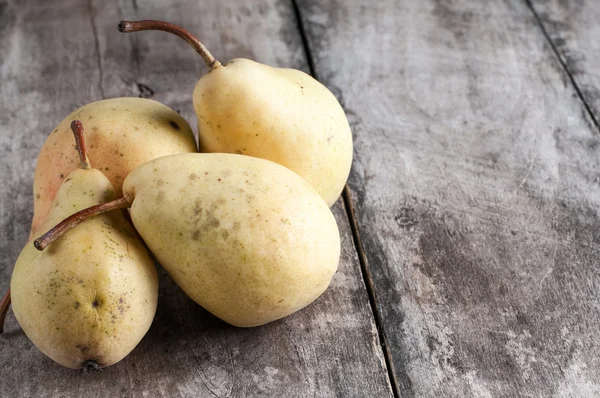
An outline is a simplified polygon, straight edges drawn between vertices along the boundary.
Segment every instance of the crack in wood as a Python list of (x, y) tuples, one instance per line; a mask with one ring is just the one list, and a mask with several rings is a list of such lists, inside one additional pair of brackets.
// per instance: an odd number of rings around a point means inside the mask
[(542, 20), (530, 0), (524, 0), (527, 6), (535, 17), (536, 21), (544, 36), (558, 60), (562, 68), (567, 75), (586, 111), (588, 115), (591, 119), (596, 129), (600, 132), (600, 123), (585, 98), (581, 89), (577, 83), (573, 75), (554, 42), (551, 38)]
[(374, 282), (370, 270), (360, 235), (357, 221), (351, 199), (350, 192), (347, 183), (342, 194), (345, 207), (349, 220), (354, 243), (358, 256), (364, 283), (367, 290), (371, 307), (378, 333), (380, 346), (384, 354), (385, 362), (393, 392), (395, 397), (400, 397), (399, 386), (402, 386), (402, 391), (407, 392), (411, 391), (411, 381), (405, 368), (399, 370), (399, 381), (396, 375), (396, 369), (392, 360), (383, 325), (381, 318), (381, 312), (377, 304), (377, 300)]
[[(374, 284), (360, 237), (357, 222), (352, 205), (349, 191), (347, 183), (342, 193), (345, 209), (351, 228), (353, 238), (353, 242), (357, 253), (364, 283), (368, 294), (369, 302), (373, 316), (379, 339), (379, 343), (384, 355), (385, 363), (388, 376), (394, 397), (400, 397), (399, 390), (399, 384), (395, 369), (388, 346), (381, 320), (381, 314), (378, 308), (377, 303)], [(319, 80), (315, 65), (302, 19), (301, 12), (296, 0), (292, 0), (292, 4), (302, 42), (310, 73), (317, 80)], [(400, 378), (405, 391), (410, 391), (410, 379), (407, 373), (404, 369), (400, 369)]]
[(95, 19), (95, 15), (92, 0), (88, 0), (88, 7), (90, 15), (90, 21), (92, 33), (93, 33), (97, 64), (99, 72), (99, 80), (98, 84), (101, 96), (102, 99), (106, 99), (103, 86), (104, 74), (102, 63), (101, 56), (99, 41)]

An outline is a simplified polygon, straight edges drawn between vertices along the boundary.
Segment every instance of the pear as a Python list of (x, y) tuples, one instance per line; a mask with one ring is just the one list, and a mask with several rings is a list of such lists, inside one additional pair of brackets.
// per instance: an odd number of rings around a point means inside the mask
[(212, 56), (199, 40), (181, 27), (160, 21), (120, 21), (119, 30), (123, 32), (134, 32), (144, 30), (163, 30), (180, 36), (193, 46), (211, 69), (196, 84), (193, 94), (194, 107), (198, 118), (200, 152), (237, 153), (267, 159), (288, 167), (306, 180), (322, 197), (330, 207), (338, 198), (348, 177), (351, 165), (353, 148), (351, 131), (345, 113), (335, 96), (323, 85), (309, 75), (299, 70), (273, 67), (242, 58), (234, 59), (223, 65)]
[(78, 167), (78, 157), (72, 149), (72, 133), (69, 126), (73, 119), (83, 120), (85, 124), (90, 158), (95, 167), (101, 171), (113, 185), (117, 195), (121, 196), (121, 188), (124, 178), (137, 166), (149, 160), (166, 155), (188, 152), (197, 152), (197, 147), (193, 132), (187, 122), (174, 110), (156, 101), (140, 98), (113, 98), (88, 104), (74, 111), (56, 127), (48, 137), (39, 155), (34, 177), (34, 214), (32, 223), (31, 236), (35, 234), (49, 211), (59, 186), (69, 173)]
[(311, 186), (294, 172), (271, 161), (234, 154), (178, 154), (155, 159), (136, 168), (125, 180), (123, 186), (124, 197), (102, 207), (96, 207), (72, 216), (36, 241), (37, 248), (43, 249), (67, 229), (92, 214), (98, 214), (108, 209), (129, 207), (133, 224), (157, 259), (183, 291), (193, 300), (219, 318), (235, 326), (246, 327), (258, 326), (289, 315), (308, 305), (324, 292), (337, 269), (340, 253), (340, 239), (337, 224), (328, 206)]
[[(11, 294), (14, 315), (29, 339), (46, 355), (60, 364), (69, 368), (95, 369), (111, 365), (123, 359), (138, 343), (149, 329), (157, 307), (158, 285), (156, 269), (143, 243), (120, 211), (90, 219), (73, 229), (47, 251), (39, 252), (31, 241), (25, 246), (17, 260), (11, 280)], [(64, 218), (89, 206), (100, 205), (115, 198), (113, 185), (99, 170), (91, 169), (87, 159), (81, 124), (74, 122), (73, 127), (78, 139), (78, 147), (83, 167), (69, 173), (60, 187), (46, 219), (41, 228), (48, 229)]]

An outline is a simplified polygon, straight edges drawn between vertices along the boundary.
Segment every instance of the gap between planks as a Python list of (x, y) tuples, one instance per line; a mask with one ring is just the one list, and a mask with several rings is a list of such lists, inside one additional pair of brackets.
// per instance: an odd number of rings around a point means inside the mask
[(573, 86), (587, 113), (591, 119), (597, 131), (600, 132), (600, 121), (597, 120), (575, 79), (561, 55), (558, 49), (555, 45), (546, 29), (542, 20), (532, 4), (531, 0), (523, 0), (534, 16), (537, 23), (542, 32), (543, 35), (549, 44), (553, 52), (557, 58), (563, 70), (564, 70)]
[[(352, 231), (353, 241), (359, 261), (364, 284), (366, 288), (379, 339), (380, 346), (383, 352), (388, 376), (394, 397), (398, 398), (400, 397), (395, 370), (382, 323), (381, 313), (377, 304), (374, 282), (370, 271), (360, 235), (357, 222), (351, 200), (350, 191), (347, 183), (342, 191), (342, 196), (347, 217)], [(296, 19), (310, 74), (317, 80), (319, 80), (305, 30), (297, 0), (291, 0), (292, 5)]]

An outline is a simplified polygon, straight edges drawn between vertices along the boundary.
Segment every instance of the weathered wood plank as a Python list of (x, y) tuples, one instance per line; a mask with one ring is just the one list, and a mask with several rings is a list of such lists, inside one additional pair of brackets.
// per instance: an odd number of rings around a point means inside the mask
[(598, 2), (591, 0), (568, 1), (552, 0), (529, 0), (534, 11), (538, 15), (545, 30), (566, 68), (578, 87), (581, 95), (588, 105), (596, 124), (600, 124), (600, 8)]
[(360, 235), (375, 288), (376, 299), (401, 396), (454, 397), (529, 396), (598, 396), (600, 392), (600, 266), (599, 215), (599, 135), (525, 1), (333, 1), (299, 0), (299, 5), (318, 77), (342, 98), (355, 134), (355, 160), (350, 182)]
[[(0, 116), (4, 132), (0, 137), (0, 165), (4, 176), (0, 194), (0, 243), (2, 254), (0, 289), (7, 289), (14, 261), (27, 238), (32, 206), (31, 187), (35, 159), (45, 136), (71, 110), (87, 102), (105, 97), (154, 93), (152, 97), (180, 110), (189, 121), (195, 121), (191, 103), (192, 88), (204, 70), (201, 61), (186, 44), (164, 33), (154, 32), (127, 36), (117, 33), (116, 24), (120, 18), (160, 18), (184, 25), (200, 35), (218, 58), (246, 56), (275, 65), (308, 69), (291, 4), (275, 0), (221, 2), (217, 1), (131, 1), (111, 2), (43, 1), (0, 3), (0, 78)], [(132, 397), (153, 396), (176, 397), (310, 396), (329, 397), (390, 396), (390, 386), (344, 208), (339, 202), (333, 209), (342, 233), (343, 251), (340, 269), (327, 293), (311, 306), (289, 318), (255, 329), (239, 329), (225, 325), (185, 297), (166, 275), (162, 273), (158, 313), (151, 329), (139, 346), (123, 361), (99, 374), (84, 376), (55, 364), (37, 351), (22, 332), (10, 312), (4, 335), (0, 335), (0, 396), (20, 397), (39, 396)]]

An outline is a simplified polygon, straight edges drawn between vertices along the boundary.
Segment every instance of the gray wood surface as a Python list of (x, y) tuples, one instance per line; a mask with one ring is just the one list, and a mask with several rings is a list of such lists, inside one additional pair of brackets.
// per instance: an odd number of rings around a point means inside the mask
[(600, 125), (600, 70), (598, 66), (600, 62), (600, 4), (594, 0), (567, 1), (563, 0), (531, 0), (530, 4), (540, 21), (554, 48), (557, 52), (565, 68), (571, 76), (594, 119), (595, 125)]
[(600, 249), (599, 231), (600, 177), (600, 8), (593, 0), (403, 1), (314, 0), (206, 1), (0, 0), (0, 168), (3, 178), (0, 188), (0, 289), (7, 289), (14, 261), (27, 238), (32, 208), (31, 185), (36, 156), (47, 133), (71, 110), (90, 101), (118, 96), (150, 96), (180, 111), (193, 126), (196, 120), (191, 104), (192, 88), (206, 68), (186, 43), (159, 31), (124, 35), (115, 30), (119, 19), (159, 18), (178, 23), (197, 33), (217, 58), (247, 57), (278, 66), (289, 66), (311, 71), (339, 97), (349, 116), (355, 139), (355, 158), (346, 201), (333, 207), (342, 232), (343, 248), (341, 267), (327, 293), (310, 307), (289, 318), (255, 329), (239, 329), (226, 325), (186, 298), (162, 271), (158, 313), (150, 332), (129, 357), (101, 373), (84, 376), (53, 363), (34, 348), (9, 312), (5, 333), (0, 336), (0, 397), (59, 396), (271, 397), (374, 397), (397, 396), (443, 397), (585, 397), (600, 396)]
[[(343, 100), (355, 134), (355, 159), (350, 180), (352, 204), (368, 274), (372, 277), (376, 306), (399, 394), (404, 397), (600, 397), (600, 243), (598, 238), (600, 194), (600, 137), (585, 107), (525, 0), (483, 1), (401, 1), (299, 0), (299, 6), (317, 76)], [(586, 98), (597, 100), (599, 69), (598, 54), (600, 17), (597, 1), (537, 1), (558, 28), (551, 35), (564, 37), (561, 51), (580, 60), (576, 79), (587, 84)]]
[[(3, 177), (0, 186), (0, 290), (8, 287), (13, 264), (27, 239), (32, 212), (32, 179), (36, 156), (47, 133), (72, 110), (90, 101), (117, 96), (148, 95), (180, 111), (190, 123), (195, 124), (191, 101), (192, 87), (205, 70), (200, 59), (186, 43), (161, 32), (148, 32), (132, 35), (118, 34), (116, 27), (121, 18), (158, 18), (181, 24), (199, 35), (217, 58), (224, 60), (234, 57), (248, 57), (274, 65), (308, 69), (292, 2), (274, 0), (242, 1), (122, 1), (118, 2), (61, 0), (13, 1), (0, 1), (0, 126), (0, 171)], [(340, 268), (326, 294), (311, 306), (288, 318), (259, 328), (239, 329), (224, 324), (193, 303), (162, 272), (158, 313), (148, 335), (126, 359), (100, 373), (85, 375), (61, 367), (45, 357), (28, 341), (10, 312), (4, 334), (0, 338), (0, 397), (7, 397), (118, 397), (244, 397), (266, 396), (281, 397), (333, 397), (392, 396), (383, 356), (345, 210), (341, 201), (333, 208), (342, 234), (343, 250)]]

